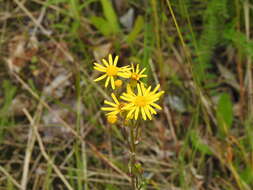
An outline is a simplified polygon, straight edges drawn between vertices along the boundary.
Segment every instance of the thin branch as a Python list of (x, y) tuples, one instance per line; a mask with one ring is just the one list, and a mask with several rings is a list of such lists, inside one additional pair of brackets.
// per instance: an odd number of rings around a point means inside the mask
[[(22, 188), (20, 189), (25, 190), (26, 190), (27, 183), (28, 179), (29, 165), (31, 157), (31, 156), (35, 142), (36, 137), (35, 136), (34, 132), (32, 128), (30, 128), (27, 142), (27, 146), (25, 156), (24, 164), (23, 169), (23, 173), (21, 183)], [(34, 125), (34, 123), (31, 123), (31, 125)], [(32, 121), (34, 121), (33, 119)]]
[[(74, 190), (65, 178), (64, 176), (58, 168), (53, 162), (50, 158), (46, 152), (41, 138), (38, 132), (37, 126), (35, 125), (31, 125), (33, 128), (35, 134), (37, 138), (41, 152), (43, 156), (48, 162), (52, 167), (56, 173), (62, 181), (66, 186), (68, 190)], [(33, 119), (29, 113), (26, 109), (23, 109), (23, 111), (30, 122), (32, 124), (34, 124), (34, 120)]]
[(21, 189), (21, 185), (6, 171), (2, 166), (0, 166), (0, 170), (3, 174), (7, 176), (7, 177), (14, 185), (20, 189)]
[[(253, 106), (253, 90), (252, 73), (252, 62), (250, 56), (248, 56), (247, 59), (247, 69), (246, 73), (247, 73), (245, 78), (246, 84), (249, 87), (245, 88), (248, 89), (248, 105), (249, 115), (252, 116)], [(247, 40), (248, 42), (250, 39), (250, 12), (249, 1), (247, 0), (244, 3), (244, 10), (245, 28)]]

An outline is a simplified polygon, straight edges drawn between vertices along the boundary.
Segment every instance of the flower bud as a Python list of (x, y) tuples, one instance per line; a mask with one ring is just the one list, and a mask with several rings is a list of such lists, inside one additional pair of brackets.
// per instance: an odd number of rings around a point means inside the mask
[(108, 115), (107, 118), (108, 123), (112, 124), (116, 123), (118, 119), (116, 115), (112, 114), (110, 115)]
[(116, 80), (115, 83), (116, 88), (120, 88), (121, 87), (123, 83), (122, 80)]

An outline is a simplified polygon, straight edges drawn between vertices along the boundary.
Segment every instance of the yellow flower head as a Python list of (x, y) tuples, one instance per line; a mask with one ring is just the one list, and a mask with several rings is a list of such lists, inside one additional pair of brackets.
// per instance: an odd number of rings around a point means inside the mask
[(117, 114), (122, 112), (123, 110), (124, 104), (123, 102), (119, 102), (114, 93), (111, 94), (111, 95), (114, 101), (114, 103), (112, 102), (110, 102), (106, 100), (105, 99), (104, 103), (111, 106), (112, 107), (103, 107), (100, 109), (104, 111), (108, 111), (110, 112), (106, 114), (109, 115), (117, 115)]
[(147, 77), (147, 75), (142, 74), (145, 72), (146, 68), (145, 68), (141, 70), (139, 69), (139, 65), (138, 63), (135, 70), (133, 63), (131, 66), (130, 77), (132, 80), (139, 81), (141, 77), (142, 78)]
[(105, 87), (107, 87), (109, 83), (110, 81), (112, 89), (115, 89), (115, 83), (114, 78), (118, 76), (121, 77), (125, 78), (129, 78), (129, 74), (128, 73), (131, 68), (128, 67), (130, 66), (121, 67), (117, 67), (118, 57), (117, 55), (113, 61), (113, 59), (111, 54), (109, 54), (109, 62), (103, 58), (102, 61), (104, 65), (98, 64), (99, 63), (94, 63), (94, 69), (95, 69), (101, 72), (106, 73), (94, 80), (95, 82), (98, 81), (102, 80), (107, 77), (105, 84)]
[(155, 103), (160, 97), (164, 92), (164, 91), (157, 92), (160, 86), (161, 85), (157, 85), (155, 89), (151, 92), (151, 86), (147, 87), (146, 89), (143, 83), (139, 84), (137, 84), (137, 93), (136, 95), (128, 85), (127, 90), (127, 92), (122, 94), (121, 99), (122, 99), (128, 102), (124, 107), (123, 110), (127, 110), (128, 111), (127, 116), (127, 118), (133, 118), (137, 121), (139, 113), (141, 113), (143, 119), (146, 120), (147, 118), (151, 120), (153, 114), (157, 114), (154, 108), (161, 110), (162, 109), (159, 105)]
[(120, 88), (121, 87), (123, 83), (122, 80), (116, 80), (115, 83), (116, 88)]
[(117, 115), (111, 114), (107, 116), (107, 119), (108, 123), (112, 124), (116, 123), (118, 119)]

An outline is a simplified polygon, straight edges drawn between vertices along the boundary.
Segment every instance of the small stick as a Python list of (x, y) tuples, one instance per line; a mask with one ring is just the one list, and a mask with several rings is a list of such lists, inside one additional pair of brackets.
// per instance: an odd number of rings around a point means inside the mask
[(165, 104), (164, 107), (163, 105), (165, 115), (167, 120), (168, 121), (171, 133), (173, 139), (176, 143), (176, 145), (178, 141), (174, 128), (171, 115), (169, 110)]
[[(34, 132), (32, 128), (30, 128), (28, 138), (26, 151), (25, 156), (23, 169), (23, 173), (21, 183), (21, 188), (22, 190), (26, 190), (27, 183), (28, 179), (29, 165), (31, 157), (31, 156), (35, 142), (36, 137), (35, 136)], [(34, 123), (31, 123), (31, 125), (34, 125)], [(31, 121), (34, 122), (34, 120)]]
[(0, 171), (5, 174), (14, 185), (20, 189), (21, 189), (21, 185), (6, 171), (1, 165), (0, 167)]
[[(43, 156), (53, 168), (56, 173), (62, 181), (66, 186), (68, 190), (73, 190), (73, 189), (66, 179), (65, 178), (64, 176), (60, 171), (56, 165), (55, 165), (46, 152), (41, 138), (38, 132), (37, 127), (36, 125), (32, 125), (33, 129), (38, 141), (39, 145), (41, 151)], [(29, 113), (26, 109), (23, 109), (23, 111), (27, 117), (30, 122), (30, 123), (34, 123), (34, 121), (30, 114)]]

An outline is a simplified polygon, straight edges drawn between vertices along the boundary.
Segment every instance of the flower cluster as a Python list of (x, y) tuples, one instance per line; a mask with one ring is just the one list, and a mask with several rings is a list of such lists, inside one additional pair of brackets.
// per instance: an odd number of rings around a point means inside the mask
[[(102, 59), (103, 64), (94, 63), (94, 69), (98, 71), (104, 73), (93, 81), (105, 80), (105, 87), (108, 87), (109, 83), (112, 89), (115, 90), (115, 93), (111, 93), (112, 101), (105, 100), (104, 103), (108, 106), (100, 108), (104, 111), (107, 111), (107, 118), (108, 122), (112, 124), (117, 122), (119, 117), (125, 120), (133, 119), (136, 120), (142, 117), (145, 121), (147, 118), (151, 120), (153, 115), (157, 114), (156, 109), (161, 110), (162, 108), (158, 104), (154, 103), (159, 100), (160, 96), (165, 92), (163, 91), (159, 91), (160, 85), (157, 85), (154, 90), (151, 90), (151, 86), (148, 86), (139, 80), (148, 76), (144, 73), (146, 68), (140, 70), (138, 63), (136, 67), (134, 65), (121, 67), (117, 66), (118, 58), (120, 57), (116, 56), (114, 60), (110, 53), (108, 60)], [(126, 84), (126, 92), (120, 93), (119, 89), (124, 84)], [(118, 78), (123, 78), (127, 80), (123, 81)]]

